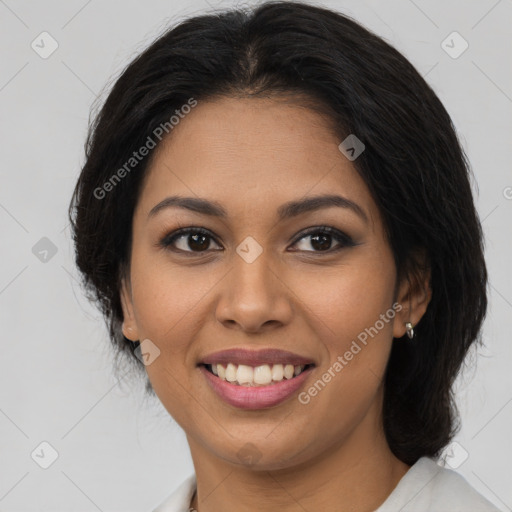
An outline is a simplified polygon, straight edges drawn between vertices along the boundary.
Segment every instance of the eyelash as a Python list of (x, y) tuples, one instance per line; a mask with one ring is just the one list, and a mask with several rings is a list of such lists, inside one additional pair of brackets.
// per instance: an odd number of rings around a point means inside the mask
[[(324, 251), (303, 251), (308, 253), (331, 254), (347, 247), (352, 247), (358, 245), (346, 234), (334, 228), (327, 226), (321, 226), (308, 229), (300, 234), (291, 245), (295, 245), (304, 238), (316, 234), (327, 234), (340, 244), (338, 247)], [(158, 245), (163, 248), (175, 252), (187, 254), (191, 256), (198, 255), (208, 252), (208, 249), (204, 251), (185, 251), (181, 249), (170, 248), (179, 238), (194, 234), (202, 235), (210, 238), (218, 245), (220, 245), (212, 234), (206, 229), (198, 227), (190, 227), (181, 229), (162, 238)]]

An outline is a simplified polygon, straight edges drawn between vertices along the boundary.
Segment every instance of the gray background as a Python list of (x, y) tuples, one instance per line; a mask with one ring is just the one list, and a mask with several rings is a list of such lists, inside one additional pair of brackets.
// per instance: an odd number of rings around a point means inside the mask
[[(83, 298), (73, 260), (66, 210), (81, 164), (88, 119), (93, 101), (139, 51), (167, 27), (192, 14), (236, 4), (229, 1), (117, 1), (81, 0), (36, 2), (0, 0), (0, 80), (1, 136), (0, 241), (0, 322), (3, 336), (0, 381), (0, 511), (150, 511), (193, 471), (185, 436), (160, 403), (144, 404), (139, 384), (115, 380), (112, 373), (112, 359), (105, 328), (99, 313)], [(449, 111), (474, 168), (476, 203), (483, 222), (491, 286), (489, 314), (484, 328), (486, 347), (472, 353), (466, 370), (456, 384), (463, 426), (455, 446), (447, 451), (447, 462), (503, 511), (512, 509), (512, 490), (510, 472), (512, 417), (511, 355), (512, 302), (510, 221), (512, 212), (512, 175), (510, 165), (512, 95), (511, 50), (512, 1), (508, 0), (452, 1), (393, 0), (389, 1), (333, 1), (318, 3), (353, 16), (402, 51), (430, 83)], [(45, 59), (30, 46), (34, 40), (39, 52), (50, 51), (52, 40), (41, 32), (47, 31), (58, 44), (56, 51)], [(59, 456), (47, 470), (40, 467), (52, 454), (43, 441), (53, 446)], [(449, 35), (456, 30), (470, 46), (455, 59), (464, 42)], [(58, 251), (43, 253), (50, 243), (40, 238), (47, 237)], [(471, 365), (478, 354), (478, 366)]]

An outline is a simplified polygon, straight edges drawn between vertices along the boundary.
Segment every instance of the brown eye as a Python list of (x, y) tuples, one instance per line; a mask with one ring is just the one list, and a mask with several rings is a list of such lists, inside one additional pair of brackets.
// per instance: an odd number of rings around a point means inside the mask
[[(310, 238), (309, 246), (313, 247), (313, 251), (306, 249), (303, 247), (298, 249), (308, 252), (333, 252), (344, 247), (351, 247), (356, 245), (350, 237), (342, 232), (327, 226), (319, 228), (313, 228), (302, 234), (300, 238), (294, 243), (295, 247), (300, 241)], [(338, 247), (332, 248), (331, 246), (333, 241), (338, 242)]]
[[(336, 229), (327, 226), (311, 228), (301, 235), (293, 245), (303, 245), (297, 249), (301, 251), (315, 253), (331, 253), (342, 249), (346, 247), (351, 247), (357, 245), (348, 235)], [(164, 237), (158, 245), (172, 251), (191, 254), (196, 253), (205, 253), (211, 250), (212, 242), (216, 244), (218, 248), (212, 250), (223, 250), (209, 231), (203, 228), (185, 228)], [(313, 250), (306, 249), (307, 243), (301, 241), (310, 239), (309, 245)], [(337, 242), (337, 246), (332, 247), (333, 242)]]
[(206, 230), (201, 228), (188, 228), (179, 231), (167, 236), (161, 241), (160, 245), (168, 249), (174, 250), (178, 252), (196, 252), (198, 253), (205, 252), (209, 249), (212, 240), (214, 240), (210, 233)]

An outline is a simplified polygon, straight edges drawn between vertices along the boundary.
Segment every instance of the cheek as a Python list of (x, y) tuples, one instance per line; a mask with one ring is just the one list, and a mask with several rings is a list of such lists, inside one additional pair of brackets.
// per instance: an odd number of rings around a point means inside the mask
[(134, 313), (141, 341), (147, 338), (159, 348), (159, 356), (145, 368), (154, 391), (171, 416), (181, 425), (187, 425), (192, 421), (189, 408), (182, 406), (192, 400), (186, 383), (190, 377), (188, 373), (191, 367), (189, 348), (191, 341), (198, 338), (201, 325), (197, 320), (202, 301), (214, 284), (214, 279), (196, 269), (185, 270), (153, 256), (149, 259), (136, 254), (132, 259), (132, 288)]
[(335, 335), (355, 335), (363, 329), (374, 324), (379, 318), (392, 304), (394, 284), (394, 274), (391, 268), (383, 262), (369, 260), (365, 262), (361, 259), (357, 264), (349, 265), (334, 269), (325, 269), (305, 279), (296, 277), (296, 282), (293, 286), (303, 305), (305, 314), (309, 310), (312, 317), (323, 323), (325, 329)]
[(310, 323), (308, 328), (324, 346), (325, 357), (317, 378), (300, 398), (308, 404), (310, 419), (315, 416), (341, 432), (354, 427), (368, 411), (381, 385), (392, 345), (393, 320), (396, 314), (392, 307), (394, 275), (377, 264), (372, 267), (352, 267), (325, 279), (315, 280), (315, 287), (302, 286), (302, 296), (307, 307), (303, 310)]
[[(368, 370), (376, 376), (381, 376), (385, 368), (391, 346), (395, 312), (392, 307), (394, 284), (394, 267), (390, 256), (381, 251), (379, 258), (361, 258), (340, 268), (319, 272), (315, 278), (301, 284), (297, 281), (295, 288), (303, 306), (303, 315), (310, 322), (309, 329), (315, 333), (324, 346), (329, 361), (327, 366), (332, 366), (341, 357), (342, 370), (346, 377), (355, 381), (368, 378)], [(339, 365), (337, 373), (342, 373)]]
[(156, 343), (161, 350), (165, 350), (171, 353), (178, 353), (193, 333), (187, 333), (187, 329), (193, 329), (198, 323), (191, 321), (195, 311), (215, 283), (212, 275), (193, 268), (186, 268), (173, 265), (160, 258), (139, 257), (135, 256), (132, 263), (132, 287), (134, 310), (135, 317), (140, 335), (150, 339)]

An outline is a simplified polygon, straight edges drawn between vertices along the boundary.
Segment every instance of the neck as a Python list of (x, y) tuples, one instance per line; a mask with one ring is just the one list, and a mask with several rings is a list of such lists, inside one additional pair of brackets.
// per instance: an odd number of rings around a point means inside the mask
[(236, 510), (240, 512), (253, 512), (256, 504), (259, 512), (268, 512), (278, 510), (285, 512), (300, 510), (336, 510), (342, 512), (373, 512), (383, 503), (410, 467), (397, 459), (390, 450), (382, 431), (372, 432), (372, 426), (376, 424), (374, 416), (364, 420), (351, 434), (336, 445), (327, 447), (324, 451), (300, 463), (278, 468), (256, 466), (250, 467), (232, 463), (214, 455), (201, 444), (195, 442), (191, 437), (187, 436), (196, 472), (197, 490), (190, 506), (198, 512), (211, 512), (221, 510)]

